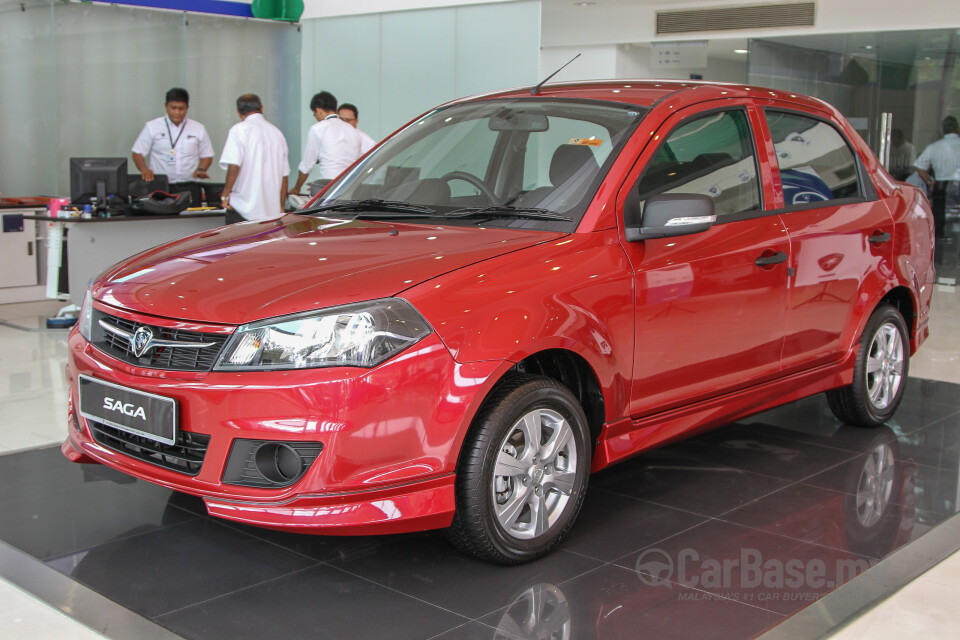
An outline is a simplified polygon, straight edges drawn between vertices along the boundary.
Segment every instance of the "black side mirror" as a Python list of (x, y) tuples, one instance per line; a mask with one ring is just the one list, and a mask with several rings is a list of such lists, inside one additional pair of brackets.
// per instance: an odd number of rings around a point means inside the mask
[(639, 223), (630, 224), (635, 216), (626, 216), (626, 239), (631, 242), (660, 238), (673, 237), (698, 233), (708, 230), (717, 220), (712, 199), (707, 195), (679, 193), (681, 194), (663, 194), (651, 196), (645, 201)]

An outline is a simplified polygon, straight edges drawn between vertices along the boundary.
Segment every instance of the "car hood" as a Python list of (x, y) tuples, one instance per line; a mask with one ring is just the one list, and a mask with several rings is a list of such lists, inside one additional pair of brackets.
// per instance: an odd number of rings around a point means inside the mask
[(449, 226), (297, 216), (291, 214), (275, 220), (224, 227), (158, 247), (119, 263), (103, 274), (93, 287), (93, 298), (104, 303), (137, 312), (178, 319), (212, 323), (235, 324), (360, 301), (390, 297), (434, 277), (480, 261), (560, 237), (562, 233), (514, 229)]

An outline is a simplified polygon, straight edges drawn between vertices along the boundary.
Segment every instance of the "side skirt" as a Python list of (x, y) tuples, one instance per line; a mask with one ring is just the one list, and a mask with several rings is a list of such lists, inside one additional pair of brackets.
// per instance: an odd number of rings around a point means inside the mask
[(647, 450), (728, 424), (740, 418), (835, 388), (851, 384), (858, 349), (854, 348), (843, 361), (799, 373), (693, 404), (654, 414), (638, 419), (627, 418), (604, 425), (597, 442), (591, 471), (596, 471)]

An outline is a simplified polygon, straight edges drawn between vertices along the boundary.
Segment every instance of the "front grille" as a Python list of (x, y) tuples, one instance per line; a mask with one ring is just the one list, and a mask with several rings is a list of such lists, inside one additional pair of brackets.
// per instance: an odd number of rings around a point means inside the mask
[(107, 425), (88, 419), (88, 425), (95, 441), (108, 448), (128, 456), (174, 471), (194, 476), (200, 472), (210, 440), (210, 435), (181, 431), (177, 435), (176, 445), (168, 445), (119, 430)]
[[(228, 335), (185, 330), (144, 324), (118, 317), (94, 310), (93, 319), (93, 345), (100, 350), (120, 360), (134, 365), (157, 369), (187, 371), (208, 371), (212, 369), (224, 344), (229, 337)], [(108, 330), (100, 325), (101, 321), (131, 336), (139, 327), (148, 327), (157, 339), (185, 343), (214, 343), (204, 348), (169, 346), (155, 346), (139, 357), (134, 354), (129, 339)]]

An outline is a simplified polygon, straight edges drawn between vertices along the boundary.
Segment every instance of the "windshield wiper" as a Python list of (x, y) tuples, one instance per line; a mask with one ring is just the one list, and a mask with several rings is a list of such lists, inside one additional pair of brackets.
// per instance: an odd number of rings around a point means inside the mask
[(473, 207), (461, 208), (444, 214), (444, 218), (488, 217), (493, 218), (519, 218), (556, 221), (572, 221), (570, 217), (547, 209), (526, 207), (511, 207), (502, 206)]
[(362, 200), (341, 200), (293, 212), (300, 215), (307, 215), (327, 211), (378, 211), (402, 213), (409, 214), (436, 215), (436, 211), (429, 207), (406, 202), (377, 199), (366, 199)]

